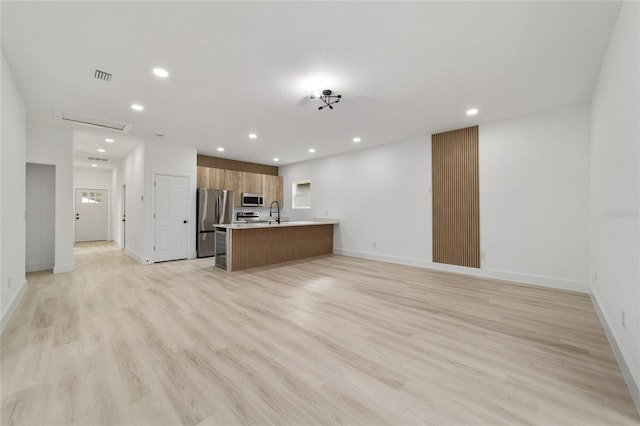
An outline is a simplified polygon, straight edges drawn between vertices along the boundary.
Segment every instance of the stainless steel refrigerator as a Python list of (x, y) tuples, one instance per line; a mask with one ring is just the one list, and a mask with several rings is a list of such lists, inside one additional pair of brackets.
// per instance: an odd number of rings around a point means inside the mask
[(215, 226), (221, 224), (231, 224), (233, 220), (234, 198), (234, 191), (213, 189), (197, 189), (197, 257), (210, 257), (215, 255)]

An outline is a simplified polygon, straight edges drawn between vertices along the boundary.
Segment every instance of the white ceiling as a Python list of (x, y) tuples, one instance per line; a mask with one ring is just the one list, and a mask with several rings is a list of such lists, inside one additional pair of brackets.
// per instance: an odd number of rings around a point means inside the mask
[[(620, 5), (614, 2), (182, 2), (1, 2), (2, 49), (26, 101), (28, 122), (76, 128), (76, 161), (111, 134), (117, 141), (109, 154), (114, 162), (139, 140), (155, 141), (154, 133), (164, 133), (163, 141), (196, 147), (199, 153), (267, 164), (279, 156), (281, 165), (458, 128), (520, 116), (539, 111), (589, 101)], [(126, 136), (69, 125), (54, 118), (56, 108), (134, 124)], [(331, 110), (318, 111), (319, 101), (308, 99), (313, 90), (327, 88), (342, 94), (344, 99)], [(95, 67), (114, 74), (110, 83), (93, 78)], [(150, 70), (159, 65), (171, 72), (167, 80), (159, 80)], [(466, 117), (465, 110), (475, 106), (481, 111), (476, 117)], [(132, 103), (141, 103), (146, 110), (137, 113), (129, 108)], [(259, 135), (255, 141), (246, 137), (251, 131)], [(363, 138), (359, 145), (352, 142), (354, 135)], [(311, 147), (318, 149), (314, 155), (306, 151)], [(114, 146), (123, 142), (121, 152)], [(225, 153), (215, 151), (221, 145)]]

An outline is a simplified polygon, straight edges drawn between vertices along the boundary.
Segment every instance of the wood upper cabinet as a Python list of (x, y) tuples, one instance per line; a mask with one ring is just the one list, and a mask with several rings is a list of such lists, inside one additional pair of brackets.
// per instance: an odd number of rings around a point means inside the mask
[(198, 166), (197, 169), (197, 188), (209, 188), (209, 172), (211, 169), (206, 167), (202, 167)]
[(283, 206), (283, 176), (262, 175), (262, 182), (264, 201), (264, 206), (269, 206), (274, 201), (279, 201), (281, 210)]
[(262, 176), (264, 175), (254, 173), (244, 172), (240, 172), (240, 185), (242, 192), (254, 193), (259, 194), (263, 192), (263, 185)]
[(209, 170), (209, 179), (207, 188), (212, 189), (231, 189), (226, 187), (224, 172), (225, 171), (221, 169), (211, 168)]
[(243, 192), (263, 194), (265, 206), (268, 206), (271, 202), (275, 200), (279, 201), (282, 208), (282, 194), (283, 178), (279, 176), (266, 175), (254, 173), (198, 166), (197, 169), (197, 184), (198, 188), (216, 189), (225, 189), (235, 191), (234, 206), (241, 206), (241, 193)]

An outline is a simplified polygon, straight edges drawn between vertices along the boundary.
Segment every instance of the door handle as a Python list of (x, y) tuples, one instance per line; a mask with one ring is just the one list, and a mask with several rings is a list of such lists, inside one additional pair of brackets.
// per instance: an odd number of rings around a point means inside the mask
[(76, 220), (79, 220), (79, 214), (76, 214)]
[(184, 225), (185, 224), (189, 222), (187, 220), (183, 220)]

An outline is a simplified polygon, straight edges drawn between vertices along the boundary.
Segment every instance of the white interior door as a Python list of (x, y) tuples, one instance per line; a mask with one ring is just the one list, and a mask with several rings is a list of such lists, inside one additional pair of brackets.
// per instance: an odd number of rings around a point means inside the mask
[(75, 242), (108, 240), (108, 191), (99, 189), (76, 189), (76, 207), (75, 238)]
[(126, 184), (123, 183), (121, 193), (121, 208), (122, 206), (121, 213), (121, 248), (124, 249), (126, 248)]
[(155, 237), (154, 254), (154, 261), (158, 262), (171, 260), (186, 259), (188, 255), (188, 211), (188, 181), (186, 177), (162, 175), (156, 175), (155, 180), (154, 231)]

